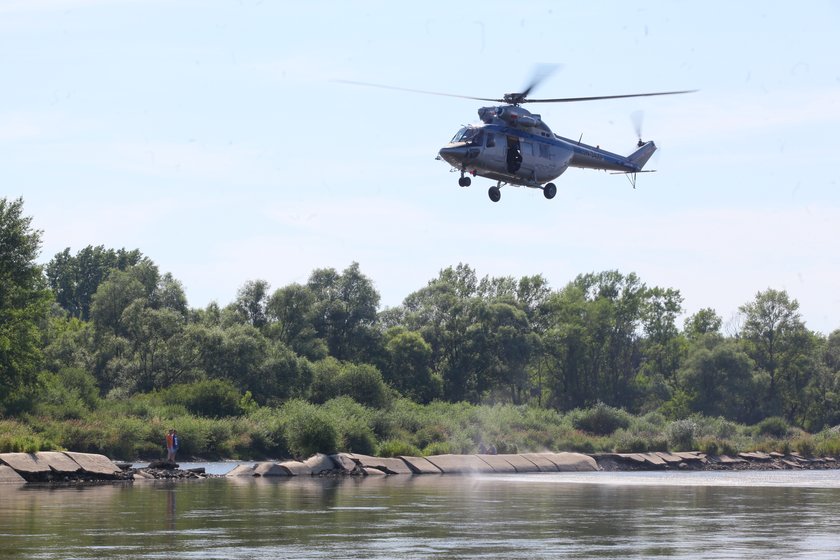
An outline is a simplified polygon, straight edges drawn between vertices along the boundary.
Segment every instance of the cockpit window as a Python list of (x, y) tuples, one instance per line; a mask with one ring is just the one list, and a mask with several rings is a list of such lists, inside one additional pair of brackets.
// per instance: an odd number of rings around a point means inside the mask
[(472, 144), (483, 144), (484, 138), (484, 134), (482, 129), (478, 128), (464, 127), (457, 132), (451, 141), (452, 143), (459, 142), (464, 142)]
[(451, 141), (453, 143), (462, 141), (462, 139), (466, 132), (470, 130), (470, 129), (465, 127), (461, 129), (453, 136), (453, 137)]

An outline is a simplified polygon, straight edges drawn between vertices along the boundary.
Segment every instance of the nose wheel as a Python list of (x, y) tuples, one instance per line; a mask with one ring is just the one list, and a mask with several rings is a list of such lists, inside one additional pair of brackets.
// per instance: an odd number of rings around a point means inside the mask
[(459, 178), (458, 182), (459, 186), (464, 187), (468, 187), (471, 185), (471, 181), (470, 177), (462, 176), (464, 177)]
[(494, 187), (490, 187), (488, 191), (488, 195), (491, 201), (496, 202), (500, 201), (501, 195), (500, 188), (495, 186)]

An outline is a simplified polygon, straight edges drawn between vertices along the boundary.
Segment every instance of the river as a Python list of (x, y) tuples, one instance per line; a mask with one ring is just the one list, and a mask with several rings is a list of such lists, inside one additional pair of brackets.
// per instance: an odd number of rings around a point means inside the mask
[[(0, 558), (135, 558), (139, 559), (362, 558), (704, 558), (837, 558), (840, 554), (840, 470), (820, 471), (683, 472), (666, 473), (610, 472), (479, 476), (436, 475), (325, 479), (212, 479), (193, 481), (158, 481), (66, 487), (0, 485)], [(222, 472), (231, 466), (208, 465), (209, 472)]]

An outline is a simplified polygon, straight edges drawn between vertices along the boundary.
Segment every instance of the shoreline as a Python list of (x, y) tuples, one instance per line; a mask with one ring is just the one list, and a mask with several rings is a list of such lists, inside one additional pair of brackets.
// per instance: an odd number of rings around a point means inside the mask
[(353, 453), (317, 454), (303, 461), (290, 460), (280, 461), (240, 462), (224, 474), (208, 474), (203, 467), (182, 469), (178, 463), (155, 460), (145, 467), (133, 467), (132, 463), (116, 462), (102, 455), (70, 452), (38, 452), (34, 453), (0, 453), (0, 483), (42, 483), (53, 484), (113, 482), (131, 482), (147, 480), (189, 480), (231, 477), (356, 477), (397, 475), (534, 473), (545, 472), (700, 471), (840, 470), (840, 461), (833, 457), (805, 457), (795, 453), (788, 454), (755, 452), (740, 453), (736, 456), (711, 456), (698, 452), (599, 453), (549, 452), (493, 455), (486, 454), (444, 455), (421, 457), (375, 457)]

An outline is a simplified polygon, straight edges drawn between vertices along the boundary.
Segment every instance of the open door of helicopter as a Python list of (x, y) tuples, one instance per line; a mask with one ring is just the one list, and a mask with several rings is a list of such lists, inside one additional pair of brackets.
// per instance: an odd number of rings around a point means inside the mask
[(519, 140), (516, 136), (506, 136), (507, 142), (506, 161), (507, 171), (512, 174), (516, 173), (520, 169), (523, 160), (522, 156), (522, 152)]

